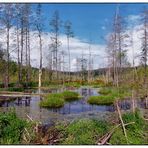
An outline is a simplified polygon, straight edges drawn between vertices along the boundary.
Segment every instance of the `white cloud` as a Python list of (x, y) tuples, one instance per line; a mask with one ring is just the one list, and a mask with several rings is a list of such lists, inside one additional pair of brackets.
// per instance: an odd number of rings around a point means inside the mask
[[(76, 68), (75, 64), (76, 60), (76, 58), (80, 58), (81, 56), (82, 50), (84, 55), (84, 56), (88, 57), (89, 51), (89, 43), (84, 42), (85, 38), (84, 40), (81, 40), (75, 37), (70, 39), (70, 44), (71, 60), (71, 64), (72, 70), (75, 70)], [(31, 31), (30, 34), (31, 60), (31, 62), (32, 66), (39, 67), (39, 40), (37, 36), (35, 35), (36, 33), (35, 31)], [(47, 59), (49, 55), (49, 44), (51, 43), (51, 39), (50, 38), (51, 34), (49, 33), (43, 33), (42, 37), (43, 43), (43, 65), (46, 66), (47, 64)], [(105, 55), (105, 45), (93, 44), (92, 43), (91, 48), (92, 54), (97, 55)], [(62, 44), (59, 48), (60, 51), (64, 51), (66, 52), (65, 56), (66, 64), (67, 68), (68, 66), (67, 42), (67, 37), (64, 35), (60, 35), (60, 40)], [(17, 52), (15, 48), (16, 47), (11, 44), (17, 39), (14, 36), (15, 28), (13, 27), (10, 31), (11, 36), (10, 37), (11, 50), (15, 52), (12, 52), (10, 56), (16, 59), (17, 59)], [(101, 59), (96, 56), (92, 59), (94, 59), (94, 68), (102, 67), (102, 59)], [(0, 42), (4, 43), (3, 44), (3, 47), (6, 48), (6, 38), (5, 34), (3, 34), (3, 38), (0, 38)]]
[[(85, 42), (84, 43), (85, 39), (79, 39), (76, 37), (70, 39), (70, 43), (71, 61), (71, 70), (76, 70), (76, 59), (81, 57), (83, 51), (83, 55), (88, 58), (89, 50), (89, 43)], [(105, 45), (101, 44), (92, 44), (91, 47), (92, 56), (94, 65), (93, 67), (96, 69), (96, 68), (105, 67), (107, 64), (107, 62), (105, 50)], [(133, 33), (134, 51), (135, 55), (134, 57), (136, 65), (140, 64), (139, 63), (139, 58), (137, 58), (137, 55), (139, 55), (141, 51), (140, 52), (141, 44), (141, 40), (140, 38), (142, 34), (141, 27), (141, 25), (136, 25), (133, 27), (128, 29), (127, 32), (129, 34)], [(30, 33), (31, 53), (31, 62), (32, 66), (39, 67), (39, 42), (38, 37), (34, 34), (36, 33), (35, 31), (31, 31)], [(47, 58), (49, 55), (49, 44), (51, 43), (50, 34), (51, 33), (43, 33), (42, 37), (43, 39), (43, 65), (46, 66), (47, 64)], [(65, 56), (66, 68), (64, 68), (68, 70), (68, 60), (67, 43), (67, 39), (65, 35), (60, 35), (60, 39), (62, 43), (62, 44), (59, 49), (59, 50), (67, 52), (63, 55)], [(11, 35), (15, 32), (15, 28), (13, 28), (9, 31), (11, 32), (10, 40), (11, 48), (10, 46), (11, 51), (13, 51), (14, 50), (15, 52), (11, 52), (11, 57), (15, 58), (17, 57), (17, 53), (15, 50), (16, 50), (13, 45), (13, 43), (15, 39), (14, 35)], [(126, 48), (128, 49), (127, 54), (130, 62), (131, 64), (133, 59), (132, 54), (132, 48), (130, 47)], [(4, 33), (0, 39), (0, 42), (3, 42), (3, 46), (5, 49), (6, 45), (6, 36)], [(132, 20), (139, 19), (139, 16), (132, 16), (132, 15), (127, 18), (130, 18)]]
[(127, 21), (139, 21), (140, 19), (140, 15), (128, 15), (127, 19), (129, 20)]

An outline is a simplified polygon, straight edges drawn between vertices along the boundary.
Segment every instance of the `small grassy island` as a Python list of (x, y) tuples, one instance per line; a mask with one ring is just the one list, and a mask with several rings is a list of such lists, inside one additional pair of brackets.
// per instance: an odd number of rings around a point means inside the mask
[(119, 89), (112, 87), (105, 87), (100, 89), (99, 89), (98, 93), (101, 95), (97, 96), (92, 96), (88, 98), (87, 102), (91, 104), (102, 105), (112, 104), (118, 99), (123, 99), (127, 97), (130, 97), (131, 96), (130, 92), (126, 89), (121, 88)]
[(41, 107), (52, 108), (58, 108), (64, 106), (65, 102), (68, 101), (73, 101), (79, 99), (79, 94), (77, 92), (67, 91), (63, 91), (62, 93), (50, 94), (46, 95), (42, 101), (41, 100), (40, 105)]

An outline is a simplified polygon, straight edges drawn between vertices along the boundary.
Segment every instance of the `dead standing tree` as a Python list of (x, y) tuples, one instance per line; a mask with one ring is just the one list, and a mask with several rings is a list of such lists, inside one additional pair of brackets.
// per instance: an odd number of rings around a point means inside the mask
[(40, 93), (40, 91), (42, 80), (41, 81), (42, 75), (42, 38), (43, 24), (42, 17), (41, 4), (38, 4), (36, 12), (35, 25), (37, 32), (39, 40), (39, 51), (40, 57), (39, 72), (39, 79), (38, 83), (39, 91)]
[(53, 53), (53, 64), (56, 75), (56, 79), (57, 81), (59, 80), (58, 65), (58, 55), (59, 47), (61, 44), (60, 40), (59, 39), (60, 29), (61, 25), (61, 21), (59, 16), (59, 12), (57, 11), (55, 11), (53, 15), (53, 17), (51, 21), (50, 20), (51, 32), (51, 40), (52, 44), (51, 42), (51, 47), (53, 50), (52, 49)]
[(119, 14), (119, 4), (116, 9), (116, 11), (114, 19), (113, 27), (113, 31), (110, 35), (108, 45), (108, 49), (111, 49), (111, 52), (109, 53), (112, 57), (113, 67), (113, 82), (115, 86), (118, 91), (118, 97), (115, 105), (116, 105), (117, 110), (120, 121), (121, 122), (124, 134), (128, 144), (128, 140), (127, 133), (125, 127), (125, 125), (123, 121), (122, 116), (119, 105), (118, 106), (119, 92), (119, 78), (121, 79), (120, 75), (122, 70), (121, 68), (123, 67), (123, 63), (126, 64), (126, 50), (124, 50), (125, 44), (124, 45), (124, 40), (126, 37), (126, 33), (125, 35), (124, 30), (123, 28), (121, 16)]
[(72, 23), (70, 21), (66, 21), (65, 24), (64, 28), (65, 26), (65, 33), (67, 37), (67, 46), (69, 58), (69, 81), (71, 81), (71, 74), (70, 76), (71, 68), (71, 61), (70, 63), (71, 59), (70, 48), (69, 42), (70, 44), (70, 38), (73, 37), (74, 37), (74, 35), (72, 29)]
[(6, 30), (6, 62), (7, 60), (6, 67), (5, 82), (5, 87), (8, 87), (9, 82), (9, 78), (10, 64), (10, 30), (12, 26), (14, 17), (14, 8), (13, 4), (1, 4), (0, 11), (1, 12), (0, 17), (0, 24), (5, 28), (2, 28)]
[(141, 49), (142, 47), (141, 57), (141, 61), (144, 67), (144, 77), (143, 82), (146, 88), (146, 79), (147, 73), (146, 75), (147, 71), (147, 63), (148, 49), (148, 9), (144, 9), (142, 13), (142, 17), (141, 19), (143, 23), (142, 30), (143, 31), (142, 38), (142, 45)]

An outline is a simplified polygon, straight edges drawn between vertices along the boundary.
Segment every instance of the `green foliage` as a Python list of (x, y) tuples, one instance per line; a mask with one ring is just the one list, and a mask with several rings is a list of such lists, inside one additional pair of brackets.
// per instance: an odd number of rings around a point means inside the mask
[(79, 94), (76, 92), (69, 91), (65, 91), (61, 93), (66, 101), (69, 101), (78, 99), (79, 97), (78, 98)]
[(108, 130), (109, 129), (109, 125), (104, 121), (93, 120), (87, 119), (80, 119), (82, 120), (75, 121), (70, 124), (67, 126), (66, 127), (62, 125), (61, 126), (57, 126), (58, 130), (60, 130), (63, 136), (61, 143), (61, 144), (82, 145), (95, 144), (99, 137), (103, 136)]
[(24, 91), (24, 88), (20, 87), (10, 87), (8, 88), (0, 88), (0, 91), (9, 91), (13, 92), (13, 91), (17, 92), (21, 92)]
[(28, 123), (24, 120), (19, 119), (16, 115), (15, 113), (0, 113), (0, 144), (19, 144), (21, 141), (21, 137), (24, 130), (24, 128), (28, 126)]
[(58, 108), (63, 106), (64, 104), (64, 102), (63, 95), (59, 93), (55, 94), (50, 94), (46, 96), (45, 97), (40, 103), (41, 108), (42, 107), (53, 108)]
[(112, 104), (113, 103), (115, 98), (112, 96), (106, 95), (108, 96), (99, 95), (101, 96), (93, 96), (89, 97), (88, 101), (87, 99), (88, 103), (92, 104), (101, 105), (106, 105), (104, 104), (108, 105), (106, 104)]
[[(139, 111), (137, 109), (136, 111), (133, 115), (133, 113), (127, 113), (123, 115), (123, 120), (125, 124), (128, 123), (135, 122), (134, 124), (130, 124), (126, 126), (127, 135), (128, 139), (128, 143), (131, 144), (148, 144), (148, 125), (143, 119), (141, 116)], [(118, 128), (114, 133), (111, 138), (109, 142), (112, 144), (127, 144), (122, 128)]]

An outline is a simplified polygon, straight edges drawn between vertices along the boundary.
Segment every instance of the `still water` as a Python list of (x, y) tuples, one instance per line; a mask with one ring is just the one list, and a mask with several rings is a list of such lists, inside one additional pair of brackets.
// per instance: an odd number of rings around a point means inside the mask
[[(62, 107), (57, 109), (49, 109), (41, 108), (39, 105), (40, 100), (44, 98), (36, 97), (28, 97), (16, 98), (15, 100), (9, 101), (1, 101), (0, 104), (0, 111), (2, 112), (6, 112), (14, 109), (16, 111), (17, 115), (23, 118), (26, 118), (26, 115), (28, 115), (33, 119), (37, 121), (39, 121), (43, 123), (49, 123), (49, 122), (62, 120), (68, 117), (72, 117), (72, 118), (76, 117), (81, 114), (82, 114), (83, 117), (84, 114), (88, 114), (92, 116), (94, 115), (94, 114), (99, 112), (98, 116), (102, 114), (104, 114), (110, 112), (112, 113), (115, 112), (115, 108), (114, 104), (110, 105), (91, 105), (87, 103), (87, 101), (88, 97), (93, 96), (99, 95), (97, 91), (97, 89), (93, 88), (78, 88), (80, 89), (72, 90), (78, 92), (82, 97), (82, 98), (76, 101), (64, 103), (66, 104)], [(126, 99), (119, 102), (119, 107), (120, 105), (121, 110), (127, 110), (131, 109), (132, 105), (132, 104), (131, 100), (127, 99)], [(140, 109), (148, 109), (148, 100), (146, 99), (137, 99), (135, 103), (136, 107), (138, 107)], [(48, 92), (52, 92), (53, 93), (63, 91), (58, 89), (59, 90), (51, 90)], [(32, 92), (35, 93), (37, 93), (37, 91)], [(47, 89), (46, 92), (47, 94)]]

